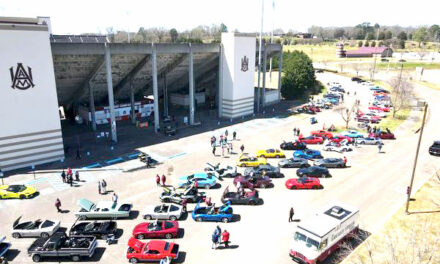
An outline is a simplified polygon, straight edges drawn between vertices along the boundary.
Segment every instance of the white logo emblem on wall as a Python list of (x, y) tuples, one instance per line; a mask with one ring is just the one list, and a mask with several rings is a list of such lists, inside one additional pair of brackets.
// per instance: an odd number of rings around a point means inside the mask
[(245, 55), (241, 60), (241, 71), (246, 72), (248, 69), (249, 60)]
[(16, 88), (21, 90), (25, 90), (31, 87), (35, 86), (33, 82), (32, 71), (31, 67), (27, 67), (27, 72), (26, 70), (22, 64), (23, 63), (17, 63), (17, 66), (15, 72), (13, 67), (10, 68), (10, 72), (12, 84), (11, 88), (15, 89)]

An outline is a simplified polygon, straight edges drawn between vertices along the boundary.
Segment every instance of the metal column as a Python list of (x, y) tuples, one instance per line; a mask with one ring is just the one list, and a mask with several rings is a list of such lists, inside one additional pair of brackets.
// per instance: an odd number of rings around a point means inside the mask
[(266, 95), (266, 80), (267, 62), (267, 45), (265, 45), (264, 53), (263, 58), (263, 72), (262, 95), (262, 105), (263, 111), (264, 111)]
[(113, 142), (117, 143), (117, 133), (115, 116), (114, 101), (113, 89), (112, 76), (111, 59), (110, 48), (108, 44), (106, 42), (105, 47), (105, 58), (106, 70), (107, 80), (108, 96), (110, 112), (111, 137)]
[(167, 84), (167, 80), (166, 73), (164, 73), (163, 76), (163, 88), (164, 104), (164, 114), (165, 116), (169, 116), (168, 105), (168, 97)]
[(157, 70), (157, 54), (156, 47), (153, 42), (152, 45), (152, 69), (153, 87), (154, 107), (154, 128), (156, 133), (158, 132), (160, 128), (159, 119), (159, 107), (158, 103), (159, 99), (158, 94)]
[(279, 54), (279, 64), (278, 71), (279, 69), (278, 76), (278, 99), (280, 102), (281, 98), (281, 94), (282, 74), (282, 69), (283, 55), (283, 51), (282, 53), (283, 48), (281, 45), (281, 50)]
[(135, 105), (134, 94), (133, 83), (133, 79), (131, 76), (129, 81), (130, 89), (130, 100), (131, 110), (130, 115), (132, 124), (136, 124), (136, 120)]
[(89, 108), (91, 115), (92, 130), (95, 131), (97, 130), (96, 119), (95, 108), (94, 99), (94, 95), (93, 86), (92, 86), (89, 81), (87, 84), (89, 89)]
[(221, 118), (222, 116), (222, 109), (223, 89), (223, 49), (222, 44), (220, 44), (219, 49), (219, 63), (218, 82), (218, 89), (217, 94), (218, 94), (217, 98), (218, 108), (218, 117)]
[(194, 82), (193, 63), (193, 53), (192, 48), (190, 43), (189, 46), (189, 99), (190, 117), (190, 121), (189, 119), (190, 125), (193, 125), (194, 123), (194, 104), (195, 100), (194, 95)]

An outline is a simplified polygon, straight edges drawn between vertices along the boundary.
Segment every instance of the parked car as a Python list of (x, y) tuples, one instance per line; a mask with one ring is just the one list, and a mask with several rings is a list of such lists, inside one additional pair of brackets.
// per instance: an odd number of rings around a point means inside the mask
[(10, 248), (12, 244), (6, 241), (6, 236), (0, 236), (0, 260), (2, 260), (4, 264), (8, 264), (8, 262), (4, 257)]
[(328, 169), (324, 167), (318, 166), (310, 166), (312, 167), (305, 168), (301, 168), (297, 170), (296, 174), (300, 177), (323, 177), (328, 178), (326, 177), (331, 177), (331, 175)]
[(123, 202), (115, 204), (111, 201), (101, 201), (95, 204), (91, 201), (87, 199), (80, 199), (77, 203), (81, 209), (75, 213), (75, 216), (82, 220), (93, 218), (115, 219), (122, 218), (126, 218), (130, 217), (131, 210), (132, 208), (132, 204)]
[(373, 110), (377, 110), (387, 112), (391, 111), (390, 110), (390, 108), (388, 107), (370, 106), (369, 105), (368, 109)]
[(357, 77), (353, 77), (352, 76), (351, 81), (358, 82), (359, 83), (363, 81), (361, 78)]
[(322, 189), (323, 187), (320, 182), (320, 180), (316, 178), (306, 177), (300, 177), (302, 178), (294, 179), (288, 179), (285, 184), (286, 188), (289, 189), (295, 189), (293, 190), (300, 189)]
[(259, 150), (256, 152), (256, 156), (258, 157), (267, 158), (284, 158), (285, 156), (285, 154), (281, 151), (278, 149), (267, 149), (265, 150)]
[(280, 161), (279, 160), (278, 166), (281, 168), (305, 168), (310, 166), (307, 159), (301, 158), (291, 158), (287, 159), (284, 159)]
[(237, 167), (235, 166), (233, 167), (228, 165), (226, 166), (221, 166), (219, 162), (217, 165), (213, 165), (209, 163), (205, 163), (207, 164), (207, 167), (204, 169), (206, 173), (210, 173), (213, 174), (219, 178), (227, 177), (230, 178), (234, 178), (236, 175), (237, 177)]
[(233, 205), (235, 204), (242, 205), (256, 205), (261, 203), (262, 201), (263, 200), (259, 198), (258, 190), (244, 191), (243, 193), (237, 192), (231, 192), (229, 191), (229, 187), (226, 187), (221, 198), (222, 203), (225, 204), (229, 203)]
[(173, 260), (177, 259), (179, 255), (179, 245), (175, 243), (165, 241), (157, 240), (151, 240), (146, 243), (139, 241), (133, 237), (128, 240), (128, 247), (127, 251), (126, 256), (130, 263), (147, 262), (158, 262), (163, 259), (170, 258)]
[(245, 177), (246, 176), (252, 174), (265, 174), (265, 176), (267, 176), (271, 178), (281, 178), (285, 176), (281, 173), (279, 168), (271, 165), (269, 164), (265, 164), (267, 165), (259, 165), (258, 167), (254, 167), (246, 168), (244, 172)]
[(350, 137), (341, 135), (336, 135), (338, 136), (335, 136), (329, 139), (331, 141), (329, 142), (340, 143), (345, 140), (349, 143), (353, 142), (352, 141), (352, 139)]
[(196, 180), (197, 182), (198, 188), (202, 188), (209, 189), (213, 187), (217, 184), (217, 178), (211, 174), (205, 173), (206, 172), (202, 172), (200, 173), (195, 173), (190, 175), (184, 176), (178, 178), (178, 184), (177, 182), (178, 187), (184, 187), (191, 186)]
[(16, 198), (21, 199), (29, 199), (34, 197), (38, 195), (38, 193), (37, 189), (31, 186), (28, 186), (20, 184), (16, 184), (12, 185), (0, 185), (0, 199), (12, 199)]
[(297, 141), (293, 142), (285, 142), (281, 143), (280, 148), (283, 150), (303, 150), (307, 148), (307, 145), (305, 143)]
[(370, 116), (362, 115), (364, 116), (360, 116), (356, 117), (356, 119), (358, 122), (362, 122), (364, 123), (366, 122), (374, 124), (375, 123), (379, 123), (380, 121), (380, 119), (374, 118)]
[(192, 212), (192, 217), (195, 221), (199, 222), (206, 221), (213, 221), (227, 223), (231, 221), (232, 221), (233, 215), (233, 210), (229, 203), (226, 204), (219, 207), (216, 207), (213, 205), (205, 207), (206, 206), (201, 206), (199, 201), (196, 206)]
[(177, 221), (159, 221), (157, 220), (153, 222), (143, 222), (135, 226), (132, 232), (132, 236), (137, 239), (142, 240), (142, 239), (161, 238), (171, 239), (178, 236), (179, 229), (179, 225)]
[(440, 141), (434, 141), (432, 145), (431, 145), (429, 149), (429, 153), (432, 155), (439, 156), (440, 154)]
[(301, 137), (297, 140), (299, 141), (307, 144), (322, 144), (324, 140), (322, 137), (313, 136), (312, 134), (312, 136), (305, 137)]
[(264, 158), (251, 157), (244, 155), (242, 155), (237, 162), (237, 166), (242, 167), (253, 167), (267, 164), (267, 160)]
[(294, 152), (293, 155), (294, 158), (303, 158), (308, 160), (312, 159), (323, 158), (320, 151), (311, 149), (307, 149), (305, 150), (299, 150)]
[(381, 139), (395, 139), (395, 137), (393, 133), (386, 131), (381, 131), (380, 133), (376, 133), (375, 136)]
[(113, 221), (94, 221), (92, 222), (84, 222), (76, 223), (70, 228), (69, 235), (72, 236), (84, 235), (87, 236), (94, 236), (98, 239), (102, 239), (106, 240), (110, 235), (116, 235), (117, 231), (117, 222)]
[(200, 192), (195, 188), (193, 186), (189, 186), (182, 191), (177, 190), (166, 187), (163, 188), (164, 191), (162, 192), (160, 196), (160, 200), (165, 203), (172, 203), (181, 204), (184, 198), (185, 199), (186, 199), (188, 203), (195, 203), (201, 200), (205, 200), (206, 195), (204, 192)]
[(324, 158), (326, 159), (321, 159), (317, 160), (314, 162), (314, 166), (317, 166), (329, 168), (345, 168), (346, 166), (343, 159), (339, 158)]
[(340, 135), (345, 136), (352, 138), (363, 138), (364, 136), (363, 134), (358, 131), (354, 130), (347, 130), (349, 131), (344, 131), (340, 133)]
[(356, 141), (358, 144), (367, 145), (377, 145), (382, 143), (382, 140), (380, 138), (374, 137), (368, 137), (364, 138), (357, 138)]
[(255, 175), (241, 176), (237, 176), (234, 180), (233, 182), (235, 186), (236, 186), (239, 181), (241, 185), (244, 188), (254, 189), (255, 188), (266, 188), (270, 186), (271, 186), (271, 180), (268, 176), (264, 176), (260, 174), (253, 174)]
[(60, 225), (60, 221), (58, 220), (50, 221), (52, 220), (40, 220), (40, 219), (33, 221), (20, 222), (21, 216), (14, 221), (13, 225), (12, 238), (31, 237), (42, 237), (47, 238), (53, 234), (59, 229)]
[(141, 214), (142, 215), (144, 219), (149, 220), (155, 219), (168, 220), (175, 221), (181, 218), (183, 211), (182, 206), (178, 205), (170, 204), (160, 204), (162, 205), (153, 206), (149, 205), (145, 207)]
[(323, 149), (325, 151), (333, 151), (341, 153), (346, 152), (353, 151), (353, 149), (346, 144), (343, 144), (330, 142), (324, 146)]
[(312, 131), (311, 134), (313, 136), (325, 138), (332, 138), (333, 136), (334, 135), (330, 132), (325, 130), (319, 130), (315, 131)]

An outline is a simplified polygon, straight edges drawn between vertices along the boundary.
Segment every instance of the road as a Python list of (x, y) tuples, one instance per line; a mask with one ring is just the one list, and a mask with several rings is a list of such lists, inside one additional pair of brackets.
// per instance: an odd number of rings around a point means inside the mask
[[(190, 216), (179, 223), (184, 230), (184, 237), (172, 240), (179, 244), (183, 253), (180, 261), (193, 264), (216, 263), (291, 263), (288, 253), (295, 224), (287, 222), (290, 206), (295, 208), (295, 218), (303, 220), (331, 201), (338, 200), (358, 206), (361, 211), (361, 228), (372, 233), (379, 229), (383, 224), (405, 200), (416, 147), (418, 134), (414, 134), (412, 123), (407, 123), (396, 132), (397, 140), (385, 142), (384, 153), (378, 154), (376, 146), (363, 146), (347, 154), (349, 169), (332, 169), (332, 178), (322, 180), (324, 190), (303, 190), (295, 191), (287, 190), (284, 185), (286, 179), (295, 177), (295, 169), (283, 169), (285, 179), (274, 179), (274, 188), (260, 190), (260, 197), (264, 199), (264, 205), (252, 207), (248, 206), (234, 206), (234, 212), (241, 216), (235, 223), (219, 224), (222, 229), (227, 229), (231, 235), (231, 244), (237, 246), (233, 249), (219, 250), (211, 250), (211, 235), (217, 223), (197, 223)], [(25, 219), (60, 219), (64, 227), (70, 227), (75, 220), (73, 214), (77, 210), (76, 201), (80, 198), (87, 198), (94, 201), (105, 199), (110, 200), (110, 195), (98, 195), (97, 180), (105, 177), (109, 189), (117, 193), (120, 201), (131, 201), (135, 210), (140, 211), (147, 205), (158, 204), (161, 189), (155, 186), (155, 174), (166, 174), (169, 167), (173, 167), (172, 175), (167, 180), (167, 184), (175, 184), (177, 176), (185, 175), (202, 170), (206, 162), (234, 165), (239, 155), (234, 153), (229, 157), (213, 157), (209, 144), (210, 136), (221, 134), (222, 131), (209, 132), (152, 146), (146, 147), (147, 151), (170, 157), (163, 164), (154, 169), (140, 169), (128, 172), (117, 170), (85, 173), (87, 181), (78, 187), (69, 187), (59, 183), (54, 184), (56, 176), (48, 176), (50, 180), (34, 183), (42, 191), (42, 195), (33, 200), (0, 202), (0, 235), (6, 235), (16, 251), (12, 251), (13, 263), (32, 263), (26, 252), (27, 247), (32, 243), (33, 239), (14, 239), (10, 237), (13, 222), (20, 214)], [(311, 126), (307, 116), (296, 116), (283, 119), (260, 119), (237, 125), (229, 129), (229, 135), (236, 129), (239, 141), (234, 143), (234, 150), (238, 152), (241, 144), (245, 144), (245, 152), (252, 153), (259, 149), (278, 147), (283, 140), (292, 140), (292, 128), (299, 127), (305, 136), (311, 131), (322, 128), (324, 122), (327, 127), (332, 123), (342, 125), (343, 121), (337, 113), (329, 110), (317, 115), (319, 123)], [(440, 92), (419, 86), (416, 91), (430, 104), (430, 117), (426, 126), (420, 154), (415, 186), (420, 187), (437, 168), (438, 158), (429, 156), (427, 149), (436, 137), (440, 127), (436, 114), (440, 112), (440, 107), (434, 103), (440, 99)], [(143, 220), (138, 216), (136, 220), (118, 220), (118, 226), (124, 230), (116, 245), (107, 246), (101, 241), (100, 246), (104, 250), (89, 263), (126, 263), (125, 254), (127, 242), (135, 225)], [(318, 76), (323, 82), (338, 81), (353, 94), (357, 90), (357, 96), (365, 107), (368, 90), (356, 85), (347, 78), (324, 72)], [(221, 195), (225, 187), (233, 185), (231, 178), (220, 182), (221, 188), (205, 190), (215, 203), (219, 204)], [(63, 214), (57, 214), (54, 204), (56, 197), (62, 201), (62, 208), (71, 212)], [(340, 157), (340, 154), (323, 152), (325, 157)], [(273, 158), (269, 163), (276, 165), (278, 161)], [(321, 146), (310, 146), (310, 148), (321, 149)], [(293, 152), (287, 151), (287, 156), (291, 156)], [(190, 204), (189, 211), (195, 206)], [(354, 100), (347, 97), (346, 101)]]

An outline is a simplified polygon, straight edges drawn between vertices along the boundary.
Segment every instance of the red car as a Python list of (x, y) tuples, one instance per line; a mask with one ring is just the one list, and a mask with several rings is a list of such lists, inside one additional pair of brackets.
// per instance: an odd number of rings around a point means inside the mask
[(387, 107), (371, 106), (369, 107), (368, 108), (368, 109), (373, 110), (378, 110), (384, 112), (388, 112), (391, 110), (389, 109), (391, 108)]
[(321, 109), (319, 107), (313, 106), (309, 106), (309, 109), (315, 112), (321, 112)]
[(329, 139), (332, 142), (339, 143), (343, 140), (346, 139), (350, 144), (352, 140), (350, 137), (341, 135), (336, 135), (338, 136), (335, 136)]
[(333, 134), (332, 133), (325, 130), (318, 130), (317, 131), (313, 131), (312, 130), (311, 135), (314, 136), (325, 138), (332, 138), (333, 136)]
[(288, 189), (320, 189), (324, 187), (320, 184), (320, 180), (317, 178), (305, 177), (301, 177), (297, 179), (288, 179), (285, 184)]
[(379, 132), (381, 133), (377, 133), (376, 132), (375, 137), (378, 137), (382, 139), (395, 139), (395, 137), (393, 133), (384, 131)]
[(156, 240), (152, 240), (147, 243), (142, 242), (133, 237), (128, 240), (128, 247), (126, 256), (130, 263), (135, 263), (147, 261), (154, 261), (158, 262), (163, 259), (169, 257), (173, 259), (177, 259), (179, 254), (179, 245), (174, 243), (164, 241)]
[(308, 144), (322, 144), (324, 140), (322, 137), (319, 137), (311, 135), (311, 136), (306, 137), (302, 137), (298, 139), (298, 141)]
[(135, 226), (132, 233), (133, 237), (138, 239), (155, 238), (165, 238), (170, 239), (178, 236), (179, 225), (177, 221), (156, 221), (154, 222), (147, 222), (141, 223)]

